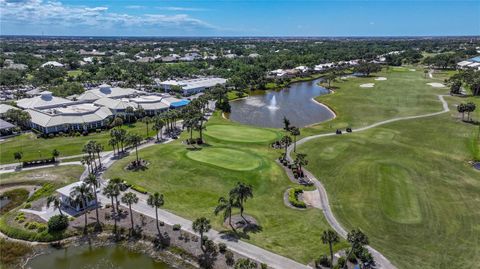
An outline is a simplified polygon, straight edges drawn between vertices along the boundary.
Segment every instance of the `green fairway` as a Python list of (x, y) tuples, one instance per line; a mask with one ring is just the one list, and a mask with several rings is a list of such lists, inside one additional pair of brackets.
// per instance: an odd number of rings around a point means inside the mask
[(234, 142), (259, 143), (268, 142), (272, 141), (277, 138), (277, 134), (275, 132), (268, 129), (256, 128), (252, 128), (248, 126), (241, 125), (237, 125), (233, 129), (231, 125), (216, 125), (209, 125), (205, 133), (206, 135), (219, 140)]
[(261, 159), (253, 154), (237, 150), (225, 148), (204, 148), (200, 150), (191, 151), (187, 152), (187, 157), (196, 161), (220, 167), (232, 170), (241, 171), (253, 170), (259, 167), (261, 163)]
[[(53, 149), (57, 149), (60, 153), (61, 157), (65, 156), (82, 154), (83, 147), (89, 140), (94, 140), (102, 144), (106, 150), (111, 150), (111, 147), (107, 145), (110, 138), (110, 135), (108, 131), (103, 131), (99, 133), (91, 133), (87, 136), (74, 136), (47, 138), (38, 138), (34, 133), (28, 133), (13, 137), (0, 142), (0, 164), (11, 163), (17, 162), (14, 158), (14, 153), (18, 151), (23, 152), (23, 156), (22, 161), (26, 161), (45, 158), (51, 158)], [(146, 127), (144, 123), (138, 122), (130, 126), (123, 126), (129, 132), (135, 133), (146, 137)], [(149, 129), (149, 135), (153, 136), (154, 132)]]
[[(436, 94), (446, 94), (446, 88), (442, 89), (434, 88), (426, 84), (430, 82), (441, 82), (447, 77), (443, 74), (435, 74), (433, 79), (426, 78), (422, 68), (417, 66), (410, 67), (391, 67), (369, 77), (350, 77), (345, 80), (339, 79), (331, 85), (334, 86), (334, 93), (320, 96), (315, 99), (318, 101), (326, 104), (330, 107), (337, 113), (337, 118), (330, 121), (307, 128), (302, 128), (302, 136), (333, 131), (337, 129), (344, 129), (349, 126), (354, 129), (366, 126), (376, 122), (402, 116), (409, 116), (440, 111), (441, 106)], [(372, 88), (361, 88), (360, 84), (373, 83), (376, 85)], [(381, 81), (375, 80), (376, 77), (386, 77), (388, 80)], [(409, 71), (409, 69), (414, 69), (417, 71)]]
[[(480, 262), (478, 255), (480, 251), (480, 172), (473, 169), (467, 162), (478, 156), (479, 144), (473, 138), (478, 135), (478, 126), (460, 122), (455, 106), (461, 102), (474, 101), (479, 107), (480, 98), (466, 98), (446, 97), (452, 112), (428, 118), (402, 121), (378, 127), (359, 133), (314, 139), (299, 147), (299, 151), (308, 154), (310, 162), (307, 167), (324, 183), (335, 215), (347, 229), (360, 227), (370, 237), (372, 245), (400, 268), (475, 268)], [(411, 77), (419, 72), (389, 72), (387, 81), (375, 81), (376, 85), (397, 80), (396, 84), (383, 88), (385, 96), (370, 100), (378, 89), (359, 90), (350, 82), (339, 83), (338, 92), (325, 98), (333, 103), (341, 122), (345, 123), (345, 119), (361, 126), (393, 116), (417, 115), (441, 110), (441, 103), (435, 100), (435, 94), (448, 94), (448, 87), (442, 90), (425, 87), (421, 77)], [(360, 91), (364, 91), (366, 103), (347, 106), (361, 96)], [(416, 82), (409, 87), (401, 87), (401, 80), (405, 80), (405, 85)], [(480, 120), (480, 111), (477, 110), (472, 117)], [(318, 126), (309, 130), (321, 131), (324, 126)], [(396, 95), (398, 86), (404, 96)], [(440, 81), (439, 76), (429, 81)]]
[[(206, 136), (207, 145), (198, 151), (190, 151), (189, 147), (177, 141), (172, 143), (150, 147), (139, 152), (140, 157), (150, 162), (147, 171), (129, 172), (123, 169), (134, 156), (118, 161), (106, 173), (105, 178), (119, 177), (131, 183), (144, 187), (151, 192), (158, 191), (165, 195), (165, 209), (192, 220), (198, 217), (204, 216), (212, 220), (214, 228), (221, 231), (226, 229), (220, 216), (214, 216), (213, 211), (220, 196), (227, 196), (231, 188), (239, 181), (253, 185), (254, 198), (247, 202), (245, 213), (255, 217), (262, 227), (262, 231), (255, 233), (249, 233), (247, 241), (293, 259), (307, 263), (327, 252), (328, 247), (320, 242), (321, 234), (328, 226), (320, 210), (310, 209), (303, 211), (294, 210), (284, 205), (283, 196), (285, 190), (294, 186), (286, 176), (282, 168), (274, 161), (278, 156), (279, 152), (270, 148), (267, 143), (241, 143), (244, 141), (252, 141), (252, 134), (263, 135), (264, 141), (280, 136), (280, 131), (260, 129), (253, 127), (243, 126), (227, 121), (217, 114), (207, 124), (208, 132), (216, 131), (219, 137), (228, 137), (228, 141), (216, 139)], [(346, 243), (340, 243), (336, 248), (344, 247)], [(232, 136), (241, 142), (232, 142)], [(188, 135), (182, 134), (183, 140)], [(223, 136), (220, 129), (227, 135)]]

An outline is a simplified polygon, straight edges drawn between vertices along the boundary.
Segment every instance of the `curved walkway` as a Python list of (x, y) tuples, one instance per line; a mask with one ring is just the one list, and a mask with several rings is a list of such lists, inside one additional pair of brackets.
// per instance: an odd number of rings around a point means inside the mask
[[(330, 207), (327, 193), (325, 188), (323, 185), (312, 173), (305, 169), (303, 169), (308, 178), (312, 180), (320, 195), (320, 203), (314, 206), (317, 208), (321, 209), (327, 221), (336, 232), (344, 238), (347, 236), (347, 232), (335, 217)], [(436, 116), (450, 111), (448, 104), (444, 99), (444, 95), (436, 95), (442, 104), (442, 111), (431, 113), (414, 116), (398, 117), (378, 122), (355, 130), (352, 132), (360, 132), (386, 124), (398, 121)], [(367, 247), (375, 259), (378, 268), (392, 269), (396, 268), (390, 261), (379, 252), (368, 245)], [(323, 134), (315, 135), (303, 138), (297, 142), (297, 146), (318, 138), (338, 135), (335, 133), (327, 133)], [(290, 145), (287, 150), (287, 159), (292, 162), (291, 153), (293, 150), (293, 145)]]

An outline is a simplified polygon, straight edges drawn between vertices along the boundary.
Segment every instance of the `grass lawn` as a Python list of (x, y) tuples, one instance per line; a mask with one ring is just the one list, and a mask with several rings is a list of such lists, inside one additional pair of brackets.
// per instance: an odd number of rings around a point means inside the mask
[[(205, 134), (207, 145), (200, 150), (189, 150), (189, 146), (182, 144), (178, 141), (168, 144), (154, 146), (140, 151), (138, 155), (151, 163), (146, 171), (130, 172), (123, 169), (135, 156), (129, 157), (116, 163), (106, 173), (105, 178), (118, 177), (145, 188), (150, 192), (159, 191), (165, 195), (165, 209), (192, 220), (198, 217), (205, 216), (211, 220), (215, 229), (225, 230), (220, 216), (215, 216), (213, 212), (219, 197), (228, 195), (229, 190), (239, 181), (252, 184), (254, 191), (254, 198), (246, 203), (246, 213), (255, 217), (262, 227), (262, 231), (257, 233), (249, 233), (247, 241), (275, 252), (302, 262), (309, 262), (327, 252), (327, 246), (321, 243), (321, 234), (328, 226), (321, 211), (317, 209), (308, 209), (304, 211), (294, 210), (285, 206), (282, 198), (285, 190), (296, 185), (291, 183), (280, 166), (273, 161), (280, 153), (270, 148), (268, 143), (280, 136), (281, 132), (273, 129), (262, 129), (240, 125), (226, 120), (216, 114), (207, 125)], [(180, 139), (184, 139), (188, 136), (184, 133)], [(241, 137), (248, 138), (247, 143)], [(336, 247), (346, 246), (342, 243)]]
[[(330, 132), (350, 126), (354, 129), (366, 126), (379, 121), (389, 119), (394, 117), (415, 115), (439, 111), (441, 110), (441, 106), (436, 94), (442, 94), (446, 93), (446, 88), (442, 89), (434, 88), (426, 84), (430, 82), (441, 82), (445, 76), (444, 74), (434, 75), (433, 79), (424, 77), (423, 69), (416, 66), (410, 67), (391, 67), (387, 70), (374, 74), (370, 77), (355, 77), (344, 80), (339, 79), (332, 84), (336, 93), (319, 96), (316, 100), (325, 104), (332, 108), (337, 113), (337, 118), (330, 121), (307, 128), (302, 128), (302, 136), (325, 132)], [(373, 83), (376, 85), (372, 88), (361, 88), (360, 84)], [(378, 81), (374, 79), (377, 77), (387, 77), (386, 81)], [(411, 69), (416, 69), (416, 71), (408, 71)]]
[[(0, 164), (12, 163), (17, 162), (13, 157), (15, 152), (19, 151), (23, 152), (23, 157), (22, 161), (27, 161), (31, 160), (51, 157), (51, 152), (56, 148), (60, 153), (60, 157), (72, 155), (77, 155), (82, 154), (83, 147), (88, 141), (93, 140), (99, 142), (103, 145), (105, 150), (111, 150), (111, 147), (107, 145), (110, 138), (109, 131), (103, 131), (99, 133), (91, 133), (87, 136), (65, 137), (43, 138), (38, 138), (34, 133), (28, 133), (7, 139), (4, 141), (0, 142)], [(136, 133), (146, 138), (146, 127), (144, 123), (138, 122), (137, 123), (123, 127), (129, 132)], [(151, 130), (151, 124), (149, 127), (149, 135), (153, 136), (155, 132)]]
[[(435, 117), (396, 122), (359, 133), (315, 139), (299, 147), (299, 151), (307, 154), (310, 161), (308, 167), (325, 185), (335, 215), (347, 229), (359, 227), (370, 237), (372, 245), (400, 268), (474, 268), (479, 264), (480, 240), (480, 172), (473, 169), (467, 162), (479, 156), (478, 126), (461, 122), (456, 111), (456, 103), (471, 101), (480, 106), (480, 98), (445, 97), (452, 111)], [(435, 94), (448, 94), (449, 88), (436, 89), (424, 84), (431, 81), (440, 82), (449, 72), (434, 74), (434, 79), (424, 79), (420, 72), (398, 72), (391, 70), (378, 75), (387, 77), (388, 81), (375, 81), (371, 79), (356, 78), (336, 84), (339, 88), (335, 94), (317, 98), (335, 108), (339, 116), (331, 125), (351, 123), (354, 127), (365, 125), (391, 117), (421, 114), (441, 110), (440, 102), (436, 100)], [(361, 89), (356, 86), (369, 80), (377, 85), (371, 89)], [(328, 129), (321, 125), (308, 130), (318, 132)], [(472, 117), (480, 120), (480, 109)]]
[(71, 70), (67, 72), (67, 75), (70, 77), (76, 77), (82, 74), (84, 72), (81, 70)]

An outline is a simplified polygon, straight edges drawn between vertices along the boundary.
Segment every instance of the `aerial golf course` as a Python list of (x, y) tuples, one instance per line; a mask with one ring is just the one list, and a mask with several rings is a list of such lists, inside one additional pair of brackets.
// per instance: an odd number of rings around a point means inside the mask
[[(480, 98), (445, 97), (451, 111), (435, 116), (393, 122), (356, 133), (356, 129), (381, 121), (399, 117), (419, 115), (442, 111), (442, 105), (437, 95), (448, 94), (449, 88), (436, 88), (426, 84), (433, 82), (442, 83), (449, 73), (440, 73), (428, 78), (418, 66), (387, 69), (368, 78), (349, 77), (333, 83), (334, 93), (316, 98), (334, 110), (337, 117), (330, 121), (301, 129), (301, 137), (330, 132), (348, 127), (355, 131), (351, 134), (317, 138), (299, 146), (298, 151), (307, 154), (309, 162), (307, 168), (325, 185), (334, 214), (346, 229), (361, 228), (369, 237), (372, 245), (400, 268), (473, 268), (480, 263), (480, 172), (473, 169), (467, 162), (478, 158), (478, 126), (460, 121), (455, 106), (461, 102), (471, 101), (480, 106)], [(283, 151), (273, 149), (268, 145), (285, 134), (281, 129), (266, 129), (238, 124), (223, 118), (218, 112), (210, 119), (204, 132), (205, 145), (194, 147), (181, 143), (189, 136), (185, 133), (174, 142), (141, 150), (138, 154), (150, 163), (145, 171), (130, 172), (123, 169), (134, 156), (118, 161), (106, 173), (105, 178), (119, 177), (133, 184), (141, 186), (151, 192), (158, 191), (165, 195), (165, 209), (190, 219), (205, 216), (213, 220), (214, 229), (227, 230), (221, 217), (213, 214), (218, 198), (226, 195), (238, 180), (253, 185), (254, 198), (247, 201), (245, 213), (256, 218), (262, 230), (245, 234), (243, 239), (284, 256), (306, 263), (327, 252), (328, 246), (321, 244), (322, 231), (330, 227), (319, 209), (295, 210), (284, 205), (283, 194), (288, 188), (298, 186), (290, 181), (282, 168), (274, 161)], [(347, 246), (343, 242), (335, 246), (337, 250)], [(366, 88), (359, 85), (374, 83), (373, 87)], [(478, 109), (472, 117), (479, 119), (480, 113)], [(387, 80), (374, 80), (382, 76)]]

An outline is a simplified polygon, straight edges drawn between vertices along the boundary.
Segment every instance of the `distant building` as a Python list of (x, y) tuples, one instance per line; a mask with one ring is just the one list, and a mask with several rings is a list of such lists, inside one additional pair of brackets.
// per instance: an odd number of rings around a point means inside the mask
[(212, 88), (217, 85), (222, 85), (226, 84), (227, 79), (215, 77), (210, 78), (201, 78), (182, 80), (170, 80), (159, 82), (161, 81), (156, 80), (157, 85), (166, 91), (169, 91), (175, 86), (181, 87), (183, 95), (190, 95), (205, 91), (206, 90)]
[(4, 104), (0, 104), (0, 117), (2, 117), (6, 114), (8, 110), (13, 109), (17, 110), (19, 109), (15, 107), (10, 105)]
[(77, 97), (77, 102), (93, 102), (104, 97), (106, 97), (114, 99), (130, 97), (137, 95), (140, 92), (131, 88), (126, 88), (112, 87), (107, 84), (103, 84), (98, 87), (90, 90), (85, 91), (84, 93)]
[(64, 65), (56, 61), (49, 61), (41, 65), (41, 67), (51, 66), (56, 67), (62, 67), (63, 69)]
[(163, 97), (162, 96), (150, 95), (145, 95), (143, 96), (136, 97), (130, 99), (130, 102), (135, 103), (137, 107), (142, 107), (146, 114), (149, 115), (155, 115), (161, 112), (169, 109), (169, 105), (162, 101)]
[(473, 69), (480, 70), (480, 56), (477, 56), (461, 62), (457, 63), (457, 68), (460, 69)]
[(127, 99), (114, 99), (106, 97), (104, 97), (95, 101), (93, 104), (100, 107), (104, 107), (109, 108), (113, 115), (125, 115), (126, 111), (128, 107), (132, 107), (134, 109), (138, 108), (138, 107), (137, 103), (131, 102)]

